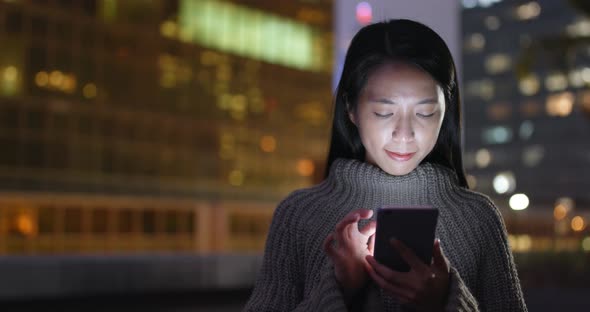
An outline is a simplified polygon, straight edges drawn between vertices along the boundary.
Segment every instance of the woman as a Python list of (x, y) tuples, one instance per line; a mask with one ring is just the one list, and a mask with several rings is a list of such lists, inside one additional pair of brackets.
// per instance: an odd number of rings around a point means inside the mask
[[(367, 26), (360, 30), (351, 42), (337, 90), (327, 176), (323, 182), (313, 187), (293, 192), (276, 209), (268, 237), (262, 266), (254, 290), (245, 310), (250, 311), (443, 311), (526, 311), (525, 305), (503, 222), (498, 210), (486, 196), (468, 190), (462, 166), (461, 145), (460, 101), (454, 61), (444, 41), (427, 26), (408, 20), (394, 20)], [(427, 265), (417, 259), (412, 251), (398, 241), (391, 244), (411, 266), (410, 272), (396, 272), (377, 262), (372, 256), (372, 243), (376, 222), (370, 221), (376, 208), (392, 205), (433, 206), (439, 209), (432, 263)]]

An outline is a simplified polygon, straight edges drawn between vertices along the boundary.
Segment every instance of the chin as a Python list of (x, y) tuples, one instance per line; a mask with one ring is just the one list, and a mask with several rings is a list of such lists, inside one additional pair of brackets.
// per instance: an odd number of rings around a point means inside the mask
[(392, 175), (397, 176), (401, 176), (406, 175), (413, 171), (413, 170), (417, 167), (409, 164), (406, 166), (393, 166), (385, 167), (383, 170), (389, 174)]

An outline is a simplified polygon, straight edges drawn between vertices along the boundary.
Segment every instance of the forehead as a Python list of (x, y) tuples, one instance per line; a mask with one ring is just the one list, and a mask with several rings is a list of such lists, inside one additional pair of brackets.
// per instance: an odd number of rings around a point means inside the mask
[(388, 62), (381, 65), (372, 72), (369, 76), (366, 84), (363, 89), (363, 93), (368, 96), (378, 96), (395, 97), (400, 96), (404, 97), (411, 96), (436, 96), (442, 90), (438, 84), (429, 73), (412, 64), (400, 62)]

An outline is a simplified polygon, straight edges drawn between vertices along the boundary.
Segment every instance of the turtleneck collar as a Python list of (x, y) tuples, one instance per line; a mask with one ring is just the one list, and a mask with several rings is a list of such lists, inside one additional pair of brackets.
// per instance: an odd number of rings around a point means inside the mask
[(441, 165), (430, 163), (423, 163), (411, 172), (402, 176), (391, 175), (374, 165), (354, 159), (345, 159), (341, 158), (335, 160), (331, 166), (329, 175), (327, 179), (333, 186), (343, 191), (358, 194), (365, 194), (371, 197), (386, 199), (396, 198), (399, 204), (405, 204), (422, 205), (431, 204), (434, 197), (440, 198), (443, 193), (459, 187), (457, 176), (452, 170)]

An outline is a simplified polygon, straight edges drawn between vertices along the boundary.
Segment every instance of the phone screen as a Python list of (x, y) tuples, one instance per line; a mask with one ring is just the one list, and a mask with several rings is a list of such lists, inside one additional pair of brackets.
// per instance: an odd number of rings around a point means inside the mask
[(392, 238), (398, 239), (415, 252), (414, 253), (428, 265), (431, 263), (435, 232), (438, 216), (438, 209), (431, 207), (385, 207), (378, 209), (377, 216), (377, 224), (374, 253), (375, 259), (380, 263), (387, 266), (396, 271), (407, 272), (410, 268), (408, 264), (404, 261), (390, 242)]

